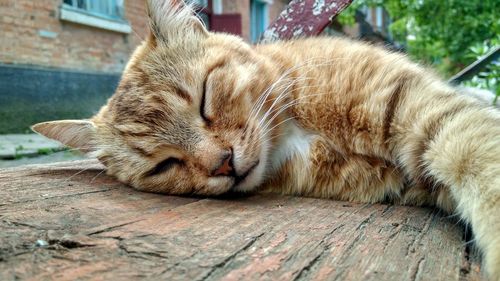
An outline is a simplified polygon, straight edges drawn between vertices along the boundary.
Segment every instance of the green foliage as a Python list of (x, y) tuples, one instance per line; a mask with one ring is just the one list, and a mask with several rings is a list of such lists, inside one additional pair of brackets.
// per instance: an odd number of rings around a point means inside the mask
[(58, 150), (56, 150), (49, 148), (40, 148), (37, 150), (37, 154), (42, 155), (48, 155), (53, 153), (57, 151)]
[(24, 149), (25, 148), (21, 145), (19, 145), (15, 147), (14, 157), (15, 159), (19, 159), (22, 158), (22, 154), (21, 153)]
[[(476, 87), (489, 90), (495, 92), (495, 98), (492, 104), (496, 105), (500, 94), (500, 61), (494, 61), (485, 67), (485, 69), (476, 75), (470, 80), (463, 83), (465, 86)], [(500, 40), (496, 39), (490, 41), (486, 41), (482, 43), (476, 44), (470, 48), (470, 53), (469, 55), (471, 59), (475, 60), (486, 54), (495, 46), (500, 45)]]
[(437, 0), (433, 1), (427, 0), (356, 0), (338, 19), (343, 24), (354, 24), (354, 13), (356, 9), (364, 5), (369, 6), (382, 6), (387, 10), (393, 22), (389, 27), (394, 40), (404, 45), (410, 56), (416, 59), (433, 65), (443, 74), (450, 76), (474, 61), (474, 56), (470, 47), (500, 39), (500, 0)]

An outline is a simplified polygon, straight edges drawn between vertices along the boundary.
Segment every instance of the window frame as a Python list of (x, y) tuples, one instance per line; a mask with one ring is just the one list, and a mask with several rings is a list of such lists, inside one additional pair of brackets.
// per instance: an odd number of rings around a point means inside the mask
[[(256, 43), (258, 42), (263, 33), (269, 25), (269, 4), (273, 4), (271, 0), (250, 0), (250, 38), (251, 42)], [(259, 17), (262, 18), (262, 21), (258, 22)]]
[(113, 15), (98, 12), (90, 11), (86, 9), (79, 8), (74, 6), (76, 4), (76, 0), (71, 0), (72, 4), (71, 5), (63, 2), (60, 7), (60, 20), (75, 23), (94, 27), (107, 30), (114, 31), (120, 33), (129, 34), (132, 30), (129, 24), (125, 18), (124, 5), (120, 7), (116, 0), (109, 0), (113, 1), (116, 9), (121, 9), (122, 12), (117, 16), (111, 16)]

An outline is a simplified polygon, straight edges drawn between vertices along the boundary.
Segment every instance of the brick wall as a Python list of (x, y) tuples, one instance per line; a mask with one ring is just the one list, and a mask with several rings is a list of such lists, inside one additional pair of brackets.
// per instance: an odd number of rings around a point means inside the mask
[[(126, 17), (135, 31), (130, 34), (124, 34), (62, 21), (59, 18), (59, 10), (62, 0), (0, 0), (0, 62), (10, 64), (22, 64), (104, 72), (120, 72), (127, 60), (131, 52), (140, 41), (136, 34), (140, 36), (145, 36), (146, 20), (143, 0), (125, 0)], [(55, 38), (47, 38), (40, 35), (47, 32)]]
[[(125, 0), (125, 15), (133, 30), (129, 35), (83, 25), (60, 21), (59, 7), (63, 0), (0, 0), (0, 133), (20, 133), (29, 132), (29, 125), (48, 120), (88, 118), (97, 112), (99, 108), (114, 91), (120, 78), (120, 73), (134, 48), (147, 36), (147, 20), (144, 7), (144, 0)], [(225, 1), (224, 13), (242, 13), (243, 36), (249, 38), (250, 0)], [(270, 9), (270, 21), (276, 17), (284, 4), (279, 0), (275, 0)]]
[[(147, 34), (147, 21), (144, 4), (144, 0), (125, 0), (126, 18), (134, 31), (129, 34), (124, 34), (83, 25), (59, 20), (59, 10), (62, 0), (0, 0), (0, 63), (28, 65), (110, 73), (119, 73), (123, 68), (131, 53), (137, 45)], [(250, 0), (223, 0), (223, 13), (240, 13), (242, 17), (242, 33), (244, 38), (248, 40), (250, 33)], [(270, 22), (278, 15), (285, 5), (283, 0), (275, 0), (271, 5), (269, 11)], [(49, 37), (43, 36), (49, 33)]]

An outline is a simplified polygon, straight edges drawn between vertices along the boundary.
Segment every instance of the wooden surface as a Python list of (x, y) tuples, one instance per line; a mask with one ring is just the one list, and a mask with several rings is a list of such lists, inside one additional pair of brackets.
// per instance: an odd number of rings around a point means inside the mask
[(0, 170), (0, 280), (131, 280), (138, 279), (161, 280), (443, 280), (481, 280), (481, 274), (476, 255), (468, 253), (461, 226), (430, 209), (382, 205), (367, 205), (306, 198), (256, 195), (248, 197), (218, 198), (185, 198), (137, 192), (104, 175), (100, 165), (92, 159), (76, 162)]

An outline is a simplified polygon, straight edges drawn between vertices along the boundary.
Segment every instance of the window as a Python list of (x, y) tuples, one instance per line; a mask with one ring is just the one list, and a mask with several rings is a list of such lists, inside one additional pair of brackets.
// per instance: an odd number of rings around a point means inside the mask
[(122, 19), (124, 15), (123, 4), (123, 0), (97, 0), (99, 1), (93, 0), (64, 0), (65, 4), (77, 9), (100, 16), (104, 17), (108, 17), (114, 19)]
[(269, 0), (251, 0), (251, 20), (250, 18), (251, 26), (251, 39), (253, 43), (257, 42), (262, 34), (268, 26), (268, 6)]
[(61, 20), (77, 23), (114, 31), (124, 33), (130, 33), (132, 30), (124, 18), (125, 15), (124, 10), (124, 0), (64, 0), (60, 12), (60, 16)]
[(383, 28), (383, 8), (381, 7), (376, 7), (376, 26), (379, 31), (381, 31)]

